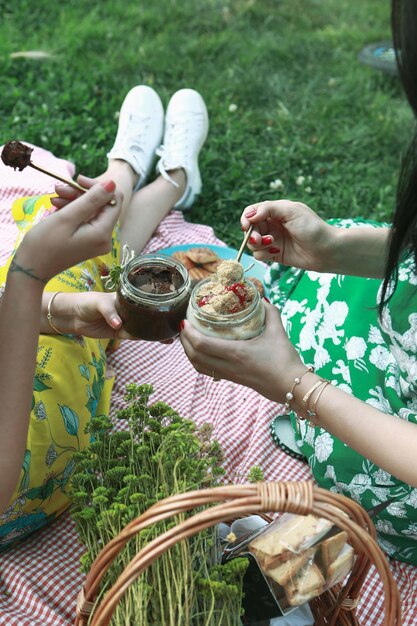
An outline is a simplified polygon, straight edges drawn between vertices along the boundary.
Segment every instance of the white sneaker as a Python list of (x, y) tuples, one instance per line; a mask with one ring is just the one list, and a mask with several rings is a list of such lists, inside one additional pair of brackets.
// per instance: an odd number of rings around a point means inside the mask
[(156, 149), (160, 144), (163, 132), (164, 118), (164, 112), (162, 103), (158, 95), (151, 87), (140, 85), (131, 89), (126, 96), (120, 110), (118, 130), (115, 142), (107, 157), (111, 159), (120, 159), (126, 161), (139, 176), (138, 181), (134, 188), (135, 191), (144, 185), (153, 165)]
[(180, 209), (189, 209), (193, 203), (196, 195), (200, 193), (202, 184), (198, 163), (198, 155), (207, 137), (209, 124), (207, 109), (203, 99), (199, 93), (191, 89), (181, 89), (173, 95), (168, 105), (165, 118), (165, 128), (163, 144), (156, 152), (161, 158), (157, 165), (157, 171), (167, 180), (178, 187), (177, 183), (169, 176), (168, 171), (180, 168), (184, 169), (187, 177), (185, 192), (173, 208)]

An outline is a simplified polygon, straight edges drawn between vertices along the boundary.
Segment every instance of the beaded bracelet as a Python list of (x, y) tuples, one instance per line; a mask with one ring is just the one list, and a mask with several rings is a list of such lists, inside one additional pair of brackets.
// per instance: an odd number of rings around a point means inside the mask
[(290, 403), (294, 398), (294, 391), (296, 386), (300, 383), (303, 376), (309, 372), (314, 372), (314, 367), (310, 365), (309, 365), (305, 371), (299, 376), (295, 378), (292, 386), (290, 390), (286, 395), (286, 401), (284, 405), (284, 408), (287, 413), (291, 410)]
[(52, 318), (52, 314), (51, 310), (52, 304), (56, 296), (62, 292), (59, 291), (54, 293), (53, 294), (50, 299), (47, 308), (47, 315), (46, 315), (48, 322), (51, 327), (57, 334), (61, 335), (65, 334), (58, 329), (56, 327), (53, 323)]

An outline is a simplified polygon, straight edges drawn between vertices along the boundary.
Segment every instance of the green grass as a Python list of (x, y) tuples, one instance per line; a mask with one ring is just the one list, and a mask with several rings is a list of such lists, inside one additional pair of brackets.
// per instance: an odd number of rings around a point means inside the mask
[[(105, 152), (111, 147), (117, 124), (116, 115), (127, 89), (142, 82), (156, 88), (166, 105), (172, 92), (187, 85), (201, 91), (209, 110), (211, 130), (200, 160), (204, 184), (203, 191), (187, 220), (214, 225), (217, 235), (233, 246), (241, 241), (239, 217), (245, 205), (264, 199), (283, 197), (304, 201), (325, 217), (356, 216), (389, 219), (394, 205), (396, 180), (400, 158), (410, 132), (412, 118), (397, 79), (359, 64), (357, 54), (366, 43), (390, 38), (388, 0), (239, 0), (69, 0), (59, 3), (52, 0), (0, 0), (0, 58), (1, 64), (0, 143), (16, 137), (46, 147), (59, 156), (75, 160), (79, 171), (95, 176), (105, 167)], [(9, 58), (11, 52), (41, 48), (54, 54), (52, 59), (41, 61)], [(285, 183), (282, 191), (272, 191), (269, 184), (278, 177)], [(303, 186), (295, 183), (300, 174), (306, 178)]]

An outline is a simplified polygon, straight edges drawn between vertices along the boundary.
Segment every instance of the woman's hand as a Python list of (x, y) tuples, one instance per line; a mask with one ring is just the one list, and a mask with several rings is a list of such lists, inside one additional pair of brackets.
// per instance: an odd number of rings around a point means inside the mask
[(248, 244), (256, 259), (264, 261), (269, 260), (275, 261), (286, 265), (314, 271), (330, 271), (326, 268), (331, 267), (332, 247), (338, 230), (325, 222), (312, 210), (304, 204), (287, 200), (267, 201), (246, 207), (241, 218), (242, 227), (246, 232), (251, 223), (254, 228)]
[[(120, 212), (122, 196), (115, 192), (115, 185), (113, 181), (108, 182), (93, 185), (89, 190), (37, 224), (27, 233), (19, 247), (14, 260), (16, 265), (32, 275), (45, 282), (62, 271), (82, 261), (108, 252), (111, 248), (112, 233)], [(115, 197), (116, 203), (113, 207), (109, 203)]]
[[(123, 329), (123, 320), (117, 308), (117, 293), (96, 292), (92, 291), (81, 293), (58, 293), (53, 302), (53, 325), (63, 333), (95, 338), (130, 339), (136, 339)], [(42, 332), (49, 333), (51, 329), (45, 318), (45, 313), (42, 320)], [(45, 293), (43, 305), (44, 313), (46, 310), (51, 294)]]
[(228, 340), (209, 337), (196, 330), (189, 321), (185, 321), (180, 338), (186, 354), (197, 371), (206, 375), (229, 380), (250, 387), (269, 399), (281, 403), (285, 402), (286, 394), (292, 386), (295, 377), (300, 375), (303, 370), (303, 363), (285, 333), (278, 310), (272, 304), (265, 304), (266, 311), (265, 330), (260, 336), (249, 340)]
[[(56, 197), (51, 197), (51, 202), (57, 209), (61, 209), (68, 205), (69, 203), (82, 196), (83, 192), (69, 185), (61, 183), (57, 183), (55, 186)], [(80, 174), (77, 178), (77, 182), (85, 189), (89, 189), (100, 182), (100, 180), (91, 178)]]

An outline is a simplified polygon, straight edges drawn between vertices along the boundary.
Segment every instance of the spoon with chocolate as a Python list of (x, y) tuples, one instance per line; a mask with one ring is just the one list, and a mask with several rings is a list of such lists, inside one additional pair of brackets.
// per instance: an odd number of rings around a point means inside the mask
[[(31, 167), (64, 183), (79, 191), (86, 192), (86, 188), (80, 185), (72, 179), (66, 178), (59, 174), (50, 171), (34, 163), (31, 159), (33, 148), (17, 140), (12, 140), (5, 144), (1, 153), (1, 158), (4, 164), (11, 167), (16, 170), (23, 171), (27, 166)], [(113, 206), (117, 203), (114, 199), (109, 202)]]

